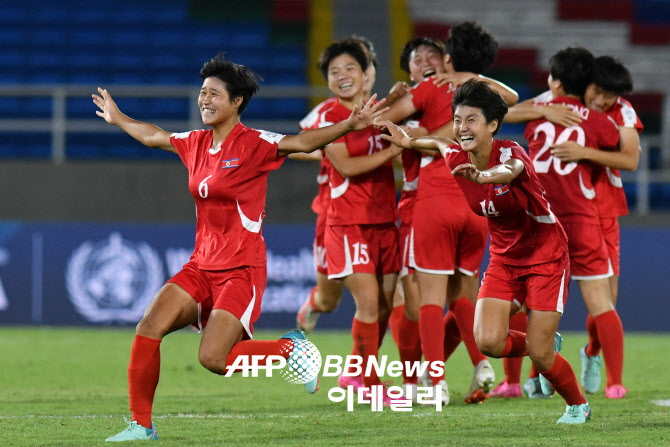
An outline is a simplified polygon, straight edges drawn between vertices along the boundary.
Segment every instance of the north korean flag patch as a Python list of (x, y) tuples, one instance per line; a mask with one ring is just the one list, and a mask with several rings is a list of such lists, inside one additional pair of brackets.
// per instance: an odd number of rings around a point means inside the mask
[(505, 194), (509, 192), (509, 185), (501, 185), (503, 186), (495, 187), (494, 186), (494, 191), (496, 196), (500, 196)]

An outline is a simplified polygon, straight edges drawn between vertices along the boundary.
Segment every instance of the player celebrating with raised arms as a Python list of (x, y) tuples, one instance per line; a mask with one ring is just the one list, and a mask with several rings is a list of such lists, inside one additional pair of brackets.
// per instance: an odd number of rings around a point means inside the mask
[[(369, 357), (376, 357), (387, 327), (399, 266), (396, 215), (395, 186), (391, 159), (403, 151), (399, 148), (386, 148), (380, 137), (380, 131), (372, 126), (351, 133), (324, 148), (331, 165), (329, 175), (331, 191), (325, 238), (328, 278), (342, 280), (354, 298), (356, 307), (352, 328), (354, 343), (353, 354), (362, 356), (365, 373)], [(345, 120), (365, 99), (365, 73), (370, 60), (359, 44), (346, 39), (332, 44), (320, 54), (318, 66), (328, 83), (330, 89), (338, 98), (330, 109), (321, 114), (320, 126)], [(368, 375), (364, 373), (361, 383), (368, 387), (381, 384), (373, 368)], [(341, 386), (360, 387), (361, 380), (341, 375), (339, 382)], [(385, 392), (384, 401), (390, 403)]]
[[(152, 421), (152, 407), (160, 369), (160, 344), (165, 335), (190, 325), (197, 326), (203, 333), (199, 349), (199, 360), (204, 367), (217, 374), (224, 374), (240, 355), (278, 355), (288, 358), (294, 349), (294, 342), (305, 340), (302, 332), (290, 331), (277, 341), (252, 341), (254, 322), (258, 319), (267, 278), (266, 265), (266, 248), (261, 233), (269, 172), (280, 167), (287, 154), (295, 152), (310, 152), (354, 130), (366, 128), (379, 113), (380, 104), (370, 100), (361, 110), (356, 104), (348, 117), (333, 125), (289, 136), (251, 129), (241, 124), (240, 117), (252, 96), (259, 88), (255, 74), (246, 67), (228, 61), (220, 54), (204, 64), (200, 72), (202, 83), (198, 103), (203, 123), (212, 129), (170, 134), (152, 124), (137, 121), (123, 114), (107, 91), (100, 88), (92, 100), (98, 108), (97, 115), (118, 126), (146, 146), (159, 148), (178, 154), (189, 170), (189, 189), (196, 202), (197, 219), (195, 249), (190, 261), (159, 290), (137, 326), (128, 369), (129, 397), (132, 420), (127, 429), (106, 440), (111, 441), (147, 440), (159, 437)], [(315, 379), (305, 384), (308, 392), (314, 393), (318, 383)]]
[[(449, 139), (438, 137), (409, 138), (401, 129), (388, 122), (387, 127), (392, 135), (381, 137), (405, 148), (440, 150), (464, 194), (472, 211), (487, 218), (491, 241), (490, 247), (491, 259), (480, 288), (476, 309), (474, 332), (479, 350), (492, 357), (515, 357), (529, 355), (538, 369), (566, 401), (566, 411), (558, 423), (584, 423), (591, 417), (591, 410), (579, 387), (571, 366), (554, 348), (556, 332), (567, 298), (569, 275), (569, 259), (567, 249), (567, 236), (551, 210), (530, 159), (522, 147), (511, 141), (495, 140), (507, 108), (504, 100), (485, 83), (477, 80), (469, 80), (456, 91), (453, 102), (455, 144)], [(509, 319), (524, 302), (531, 311), (527, 333), (509, 330)]]

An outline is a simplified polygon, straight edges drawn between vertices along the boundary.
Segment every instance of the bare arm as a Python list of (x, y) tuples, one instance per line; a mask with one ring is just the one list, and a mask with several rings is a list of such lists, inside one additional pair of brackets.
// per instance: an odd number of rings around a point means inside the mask
[(350, 157), (345, 143), (337, 143), (325, 148), (327, 157), (335, 169), (345, 178), (357, 176), (374, 170), (402, 152), (402, 148), (395, 146), (391, 146), (373, 154), (354, 157)]
[(636, 129), (628, 128), (620, 128), (620, 151), (611, 151), (582, 146), (577, 143), (572, 141), (568, 141), (557, 145), (553, 145), (551, 153), (560, 160), (567, 162), (585, 160), (613, 168), (633, 171), (637, 170), (640, 155), (639, 136)]
[(452, 172), (453, 175), (463, 176), (467, 179), (479, 184), (510, 184), (524, 169), (524, 163), (517, 159), (511, 158), (503, 163), (486, 170), (480, 171), (472, 164), (462, 164), (456, 167)]
[(552, 105), (540, 104), (534, 104), (530, 98), (510, 108), (502, 121), (509, 123), (514, 123), (525, 122), (540, 119), (546, 119), (551, 122), (565, 127), (569, 127), (575, 125), (579, 125), (582, 121), (581, 117), (571, 109), (563, 105), (557, 104)]
[(295, 152), (288, 155), (289, 158), (302, 161), (321, 161), (323, 158), (323, 151), (319, 150), (314, 151), (309, 153), (299, 152)]
[(413, 115), (417, 111), (412, 100), (412, 94), (408, 92), (407, 94), (396, 98), (387, 111), (380, 116), (376, 121), (381, 123), (382, 122), (388, 120), (395, 123), (399, 122)]
[(514, 90), (505, 84), (496, 80), (487, 77), (482, 75), (477, 76), (482, 80), (488, 83), (491, 88), (501, 95), (502, 98), (504, 99), (508, 106), (512, 106), (518, 103), (519, 99), (518, 93)]
[[(415, 138), (411, 138), (407, 133), (398, 126), (389, 121), (387, 121), (385, 126), (390, 135), (382, 134), (381, 138), (396, 146), (408, 149), (414, 149), (419, 150), (423, 149), (433, 151), (439, 150), (443, 156), (447, 153), (448, 145), (456, 143), (452, 140), (447, 138), (432, 135)], [(434, 155), (432, 151), (429, 155)]]
[(379, 108), (386, 102), (383, 99), (376, 104), (374, 102), (376, 98), (375, 93), (359, 112), (358, 106), (355, 106), (350, 116), (345, 120), (332, 125), (316, 129), (311, 129), (303, 132), (297, 135), (288, 135), (281, 139), (278, 145), (278, 152), (281, 157), (295, 152), (311, 152), (327, 145), (351, 131), (363, 129), (373, 124), (374, 119), (387, 110)]
[(158, 148), (175, 153), (177, 152), (170, 142), (170, 137), (171, 133), (163, 130), (152, 124), (138, 121), (131, 118), (121, 112), (109, 93), (104, 89), (98, 87), (99, 95), (93, 94), (92, 96), (94, 104), (101, 110), (96, 110), (96, 114), (104, 119), (111, 124), (116, 125), (145, 146)]

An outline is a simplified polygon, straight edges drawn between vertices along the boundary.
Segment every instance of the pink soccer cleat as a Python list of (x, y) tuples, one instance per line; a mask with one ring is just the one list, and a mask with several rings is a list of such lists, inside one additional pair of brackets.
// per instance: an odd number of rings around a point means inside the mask
[(341, 375), (338, 378), (338, 385), (342, 388), (346, 388), (351, 385), (355, 391), (364, 386), (363, 383), (362, 376), (357, 376), (353, 377), (349, 376)]
[(519, 383), (514, 384), (510, 384), (505, 380), (499, 384), (496, 388), (489, 393), (489, 397), (510, 398), (518, 398), (522, 397), (522, 392), (521, 387)]
[(607, 386), (605, 390), (605, 397), (609, 399), (621, 399), (625, 397), (628, 390), (627, 388), (620, 384), (615, 384), (617, 385)]

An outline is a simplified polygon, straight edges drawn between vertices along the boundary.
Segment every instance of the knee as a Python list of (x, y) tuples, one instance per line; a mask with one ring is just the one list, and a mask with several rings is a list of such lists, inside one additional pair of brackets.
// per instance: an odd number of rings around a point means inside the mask
[(160, 319), (155, 317), (150, 313), (145, 313), (145, 314), (136, 327), (136, 334), (152, 338), (161, 339), (169, 332), (169, 325)]
[(221, 362), (221, 359), (213, 355), (214, 354), (202, 348), (199, 352), (199, 361), (202, 366), (206, 369), (213, 373), (218, 374), (222, 374), (225, 370), (225, 362)]
[(484, 331), (478, 331), (474, 333), (477, 346), (481, 353), (489, 357), (498, 358), (505, 347), (505, 339), (497, 336), (496, 334)]
[(540, 371), (547, 371), (553, 364), (555, 358), (555, 354), (553, 348), (553, 344), (545, 346), (540, 345), (531, 341), (527, 340), (526, 345), (526, 349), (529, 356), (536, 367)]

